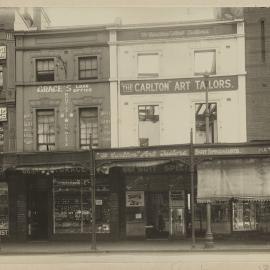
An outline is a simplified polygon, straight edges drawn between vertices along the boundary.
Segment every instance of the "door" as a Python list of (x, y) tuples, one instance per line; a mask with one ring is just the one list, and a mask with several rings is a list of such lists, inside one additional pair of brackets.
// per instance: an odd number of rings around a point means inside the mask
[(165, 239), (169, 237), (169, 199), (168, 192), (150, 192), (146, 194), (146, 237), (152, 239)]
[(32, 189), (30, 189), (29, 199), (28, 216), (28, 232), (30, 239), (35, 240), (47, 240), (48, 238), (48, 191)]

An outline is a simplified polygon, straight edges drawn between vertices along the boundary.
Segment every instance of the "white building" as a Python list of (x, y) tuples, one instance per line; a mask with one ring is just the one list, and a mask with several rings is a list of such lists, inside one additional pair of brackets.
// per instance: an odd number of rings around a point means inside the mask
[[(190, 143), (190, 132), (193, 128), (194, 143), (205, 143), (205, 94), (207, 84), (209, 91), (210, 132), (210, 142), (226, 143), (235, 142), (246, 142), (246, 121), (245, 58), (244, 23), (240, 18), (230, 20), (220, 20), (196, 21), (185, 23), (151, 24), (123, 26), (119, 25), (110, 29), (111, 105), (112, 119), (111, 123), (112, 133), (112, 147), (181, 144)], [(209, 77), (202, 77), (207, 72)]]

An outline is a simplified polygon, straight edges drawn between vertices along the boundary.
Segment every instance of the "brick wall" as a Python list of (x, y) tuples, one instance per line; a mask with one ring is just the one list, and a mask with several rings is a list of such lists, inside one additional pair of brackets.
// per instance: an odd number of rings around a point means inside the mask
[[(246, 82), (247, 100), (247, 137), (248, 141), (259, 140), (270, 140), (270, 65), (270, 8), (245, 8), (244, 14), (245, 20), (246, 50), (246, 64), (247, 78)], [(263, 61), (262, 56), (261, 21), (263, 19), (265, 23), (265, 61)]]

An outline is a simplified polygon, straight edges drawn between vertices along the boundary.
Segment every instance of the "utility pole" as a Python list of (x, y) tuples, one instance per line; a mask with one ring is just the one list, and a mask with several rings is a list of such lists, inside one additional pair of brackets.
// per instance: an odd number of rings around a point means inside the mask
[(92, 139), (92, 135), (90, 132), (90, 141), (89, 145), (90, 159), (90, 173), (91, 193), (91, 203), (92, 221), (92, 225), (91, 227), (92, 233), (91, 250), (96, 251), (96, 209), (96, 201), (95, 197), (96, 193), (96, 187), (95, 189), (96, 184), (95, 177), (95, 153), (93, 149)]
[[(206, 204), (207, 220), (206, 225), (207, 223), (207, 228), (205, 237), (206, 241), (205, 246), (208, 248), (210, 248), (214, 246), (212, 230), (211, 229), (211, 203), (209, 200)], [(204, 75), (205, 85), (206, 86), (205, 97), (206, 108), (205, 113), (205, 123), (206, 129), (205, 127), (206, 133), (206, 144), (208, 144), (210, 143), (209, 138), (209, 118), (210, 116), (209, 111), (208, 92), (209, 79), (209, 75)]]
[(196, 243), (195, 236), (195, 214), (194, 195), (194, 155), (193, 136), (193, 131), (191, 127), (190, 136), (190, 169), (191, 187), (191, 221), (192, 239), (192, 248), (195, 248)]

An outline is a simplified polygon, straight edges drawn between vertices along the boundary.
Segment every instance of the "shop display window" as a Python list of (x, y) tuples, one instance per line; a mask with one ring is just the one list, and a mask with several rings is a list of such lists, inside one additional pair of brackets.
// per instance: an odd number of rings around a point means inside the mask
[(240, 202), (233, 202), (232, 207), (233, 213), (233, 230), (236, 231), (249, 231), (256, 230), (256, 206), (254, 202), (248, 202), (242, 201)]
[(8, 187), (7, 183), (0, 183), (0, 237), (4, 237), (8, 235), (9, 227), (9, 223), (8, 204)]
[(230, 220), (230, 207), (229, 203), (215, 203), (217, 204), (212, 204), (211, 214), (212, 222), (215, 223), (222, 223), (229, 222)]
[[(91, 195), (90, 180), (88, 179), (68, 178), (62, 179), (54, 179), (54, 233), (90, 233), (91, 231), (92, 218)], [(109, 191), (96, 191), (96, 233), (110, 233), (110, 218), (109, 195)]]

